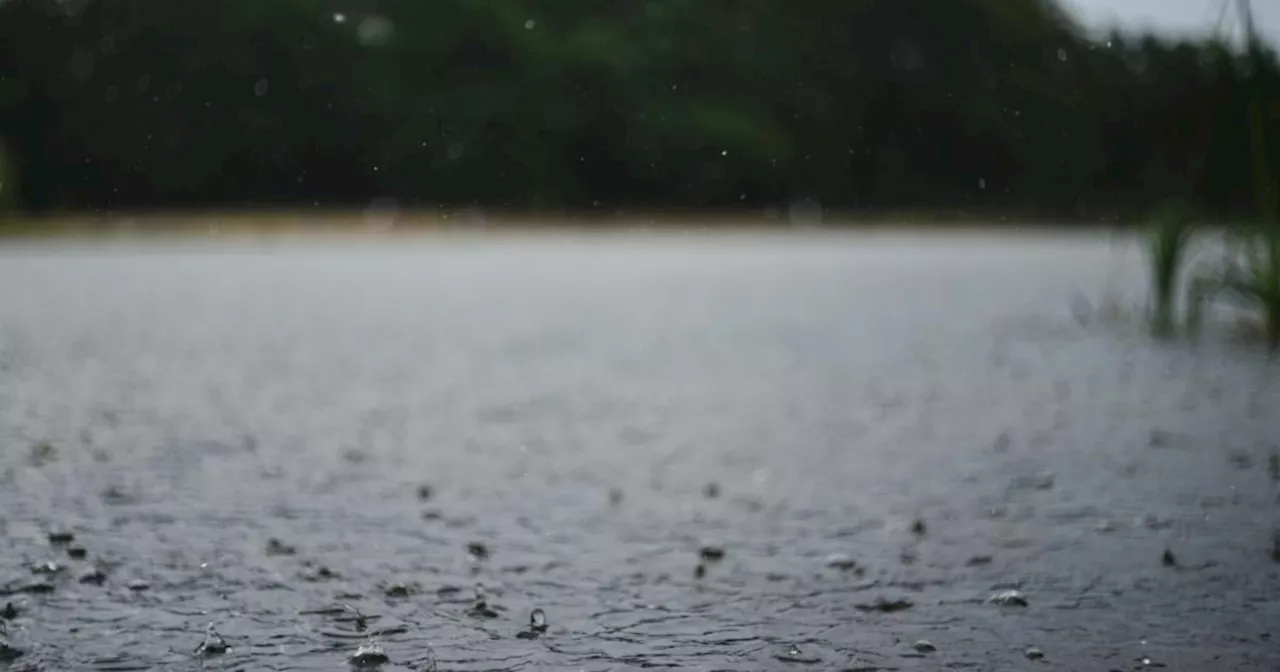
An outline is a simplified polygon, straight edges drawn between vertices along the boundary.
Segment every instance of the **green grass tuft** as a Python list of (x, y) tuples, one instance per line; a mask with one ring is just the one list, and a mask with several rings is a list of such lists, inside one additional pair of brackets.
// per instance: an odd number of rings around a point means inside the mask
[(1206, 304), (1221, 297), (1238, 306), (1257, 313), (1261, 319), (1262, 331), (1269, 346), (1274, 349), (1280, 348), (1280, 225), (1265, 224), (1254, 226), (1243, 226), (1231, 234), (1226, 256), (1220, 265), (1197, 276), (1190, 285), (1188, 299), (1188, 326), (1198, 331)]
[(1181, 273), (1186, 264), (1197, 221), (1193, 212), (1182, 202), (1171, 202), (1162, 207), (1153, 218), (1147, 241), (1147, 249), (1151, 281), (1151, 296), (1150, 319), (1153, 333), (1161, 338), (1174, 335), (1176, 322), (1176, 301)]

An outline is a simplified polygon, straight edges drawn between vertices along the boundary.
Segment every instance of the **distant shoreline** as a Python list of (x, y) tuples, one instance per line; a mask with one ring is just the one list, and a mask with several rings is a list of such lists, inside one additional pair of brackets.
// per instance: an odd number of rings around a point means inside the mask
[(372, 238), (422, 234), (468, 234), (573, 233), (579, 234), (658, 233), (722, 233), (745, 232), (771, 233), (872, 232), (1007, 232), (1014, 234), (1037, 232), (1128, 232), (1142, 227), (1143, 220), (1049, 218), (996, 213), (913, 211), (837, 211), (825, 213), (820, 221), (790, 223), (785, 213), (771, 214), (758, 211), (724, 212), (644, 212), (607, 214), (555, 213), (506, 213), (499, 211), (462, 210), (450, 211), (424, 209), (387, 213), (352, 210), (326, 210), (318, 212), (295, 210), (244, 210), (94, 214), (71, 214), (0, 219), (0, 241), (76, 238), (86, 239), (209, 236), (241, 237), (334, 235)]
[(166, 234), (194, 234), (339, 233), (383, 235), (401, 233), (488, 231), (496, 232), (577, 231), (604, 231), (757, 230), (761, 231), (875, 229), (955, 230), (972, 228), (984, 230), (1053, 229), (1108, 230), (1133, 226), (1118, 221), (1036, 217), (1007, 214), (929, 211), (832, 211), (812, 220), (791, 223), (785, 213), (696, 211), (597, 213), (513, 213), (485, 210), (423, 210), (389, 213), (353, 210), (327, 210), (316, 212), (293, 210), (160, 211), (103, 215), (72, 213), (37, 217), (21, 216), (0, 220), (0, 238), (66, 236), (108, 236)]

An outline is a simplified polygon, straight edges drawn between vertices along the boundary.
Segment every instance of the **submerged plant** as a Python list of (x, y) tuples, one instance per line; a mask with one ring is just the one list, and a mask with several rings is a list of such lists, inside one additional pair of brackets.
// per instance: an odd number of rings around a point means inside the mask
[(1181, 203), (1168, 203), (1155, 215), (1148, 239), (1148, 253), (1151, 278), (1151, 328), (1157, 336), (1172, 336), (1176, 321), (1176, 300), (1181, 273), (1186, 263), (1192, 237), (1196, 227), (1196, 219), (1190, 208)]

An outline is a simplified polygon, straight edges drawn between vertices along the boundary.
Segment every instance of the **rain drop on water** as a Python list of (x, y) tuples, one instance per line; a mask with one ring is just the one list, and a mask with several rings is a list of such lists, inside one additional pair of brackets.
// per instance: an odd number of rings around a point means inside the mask
[(254, 94), (259, 97), (261, 97), (267, 94), (269, 87), (268, 81), (265, 77), (258, 79), (254, 86)]
[(524, 22), (524, 28), (527, 30), (532, 30), (536, 26), (536, 22), (532, 19), (529, 19)]
[(340, 24), (346, 22), (346, 14), (339, 12), (333, 13), (333, 21)]
[(986, 185), (985, 178), (979, 178), (978, 183), (979, 188), (984, 190)]
[(205, 637), (201, 644), (195, 650), (196, 655), (203, 656), (210, 656), (226, 654), (231, 651), (231, 648), (221, 634), (217, 632), (213, 623), (209, 623), (207, 627)]
[(374, 668), (389, 662), (389, 658), (381, 646), (374, 642), (370, 641), (359, 646), (354, 653), (349, 656), (348, 661), (354, 668)]
[(1064, 63), (1067, 59), (1067, 52), (1062, 48), (1058, 48), (1057, 53), (1058, 59)]
[(454, 160), (460, 159), (464, 153), (464, 148), (462, 144), (458, 142), (454, 142), (449, 144), (446, 151), (449, 159)]

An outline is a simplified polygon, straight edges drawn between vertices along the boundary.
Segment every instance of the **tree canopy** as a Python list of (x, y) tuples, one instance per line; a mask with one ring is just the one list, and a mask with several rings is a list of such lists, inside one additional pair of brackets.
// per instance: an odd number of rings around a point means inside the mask
[(1253, 60), (1224, 41), (1177, 41), (1148, 35), (1089, 36), (1050, 0), (641, 0), (613, 3), (590, 0), (208, 0), (202, 3), (167, 0), (0, 0), (0, 170), (11, 198), (30, 210), (221, 206), (349, 206), (389, 197), (404, 203), (556, 210), (758, 208), (808, 197), (838, 208), (1008, 211), (1088, 218), (1132, 210), (1172, 196), (1218, 212), (1243, 212), (1253, 206), (1247, 116), (1251, 98), (1263, 97), (1272, 127), (1280, 110), (1280, 67), (1271, 51)]

